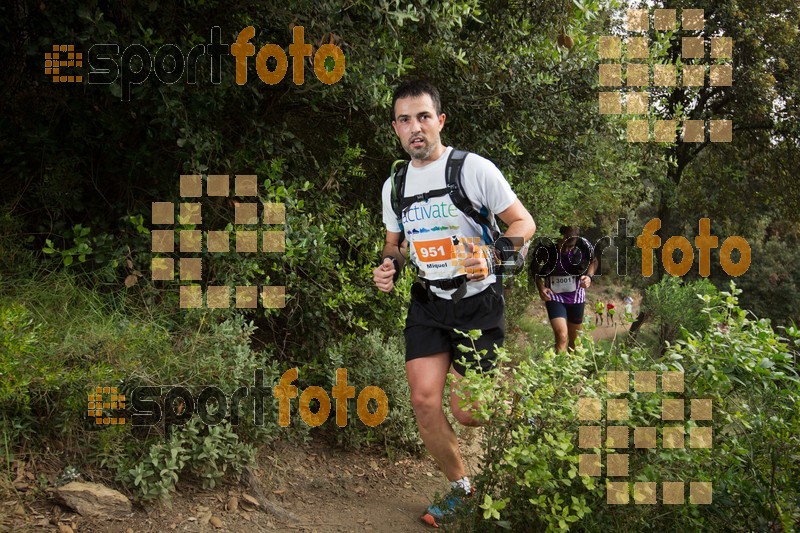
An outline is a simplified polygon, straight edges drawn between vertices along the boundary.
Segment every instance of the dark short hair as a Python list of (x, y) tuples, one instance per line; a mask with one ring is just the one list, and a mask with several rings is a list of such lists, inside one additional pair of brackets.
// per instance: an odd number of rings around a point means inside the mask
[(395, 121), (395, 104), (397, 100), (403, 98), (420, 96), (425, 94), (429, 95), (433, 103), (437, 116), (441, 114), (441, 100), (440, 95), (436, 87), (426, 80), (418, 79), (411, 79), (402, 82), (394, 91), (390, 116), (391, 121)]
[(570, 226), (564, 225), (559, 228), (559, 233), (565, 238), (569, 238), (576, 237), (580, 236), (580, 228), (576, 226)]

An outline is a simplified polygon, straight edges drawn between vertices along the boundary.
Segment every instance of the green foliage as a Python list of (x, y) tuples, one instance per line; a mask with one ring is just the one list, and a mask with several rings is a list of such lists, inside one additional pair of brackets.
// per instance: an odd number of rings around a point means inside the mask
[[(468, 371), (461, 386), (466, 396), (481, 404), (474, 416), (487, 421), (480, 472), (476, 478), (475, 485), (479, 491), (475, 501), (480, 503), (482, 521), (473, 521), (471, 526), (481, 529), (499, 526), (515, 530), (523, 526), (534, 530), (564, 529), (577, 522), (590, 512), (589, 503), (597, 500), (601, 488), (596, 479), (578, 476), (578, 458), (574, 441), (578, 425), (574, 411), (580, 391), (590, 384), (584, 371), (591, 365), (584, 348), (573, 354), (556, 354), (550, 349), (539, 357), (522, 357), (518, 365), (509, 368), (502, 378)], [(499, 358), (508, 363), (508, 355), (501, 350)]]
[(655, 324), (659, 331), (659, 345), (663, 347), (667, 343), (673, 342), (687, 332), (704, 331), (712, 321), (709, 315), (703, 311), (704, 307), (703, 301), (698, 296), (711, 298), (715, 300), (718, 291), (712, 283), (706, 279), (689, 282), (680, 277), (666, 276), (657, 284), (650, 286), (647, 290), (642, 309)]
[(30, 401), (29, 384), (38, 377), (35, 366), (30, 366), (35, 356), (35, 349), (37, 341), (37, 326), (24, 307), (13, 304), (9, 306), (0, 306), (0, 431), (2, 435), (3, 455), (8, 462), (14, 457), (14, 443), (29, 438), (32, 431), (30, 424)]
[(156, 444), (151, 447), (147, 456), (133, 468), (128, 471), (126, 475), (121, 476), (123, 482), (127, 480), (129, 484), (134, 486), (143, 499), (159, 498), (165, 500), (169, 498), (179, 479), (179, 474), (184, 467), (186, 459), (186, 453), (177, 438), (165, 444)]
[(17, 304), (11, 304), (0, 308), (0, 378), (0, 408), (4, 413), (8, 410), (1, 408), (7, 406), (13, 401), (19, 401), (25, 406), (29, 400), (28, 393), (28, 387), (35, 374), (35, 370), (30, 367), (34, 355), (37, 341), (37, 326), (25, 308)]
[[(239, 315), (217, 321), (211, 314), (186, 317), (186, 322), (157, 321), (131, 303), (99, 295), (76, 284), (74, 275), (62, 273), (0, 286), (0, 448), (9, 462), (23, 446), (41, 446), (53, 438), (66, 443), (65, 460), (75, 464), (93, 463), (113, 470), (143, 498), (167, 497), (179, 475), (192, 474), (210, 488), (227, 472), (237, 472), (252, 450), (239, 438), (265, 443), (280, 437), (291, 440), (307, 438), (309, 428), (300, 422), (287, 429), (277, 426), (277, 402), (268, 396), (264, 406), (264, 422), (255, 425), (252, 401), (240, 403), (238, 426), (232, 428), (228, 422), (203, 429), (197, 416), (184, 427), (175, 427), (172, 440), (165, 444), (161, 427), (135, 428), (131, 425), (98, 428), (86, 416), (86, 394), (97, 386), (116, 386), (129, 397), (133, 387), (148, 385), (162, 386), (179, 383), (192, 389), (196, 398), (204, 385), (215, 385), (229, 395), (238, 387), (253, 385), (255, 369), (264, 370), (264, 387), (269, 391), (283, 371), (268, 353), (251, 350), (250, 343), (256, 328)], [(163, 309), (150, 309), (156, 315), (170, 317)]]
[[(768, 321), (752, 319), (738, 305), (736, 287), (717, 296), (699, 295), (707, 322), (701, 330), (687, 332), (661, 355), (644, 348), (621, 347), (607, 352), (585, 338), (573, 354), (554, 354), (551, 350), (537, 357), (524, 357), (500, 379), (468, 373), (463, 384), (470, 398), (482, 402), (476, 414), (487, 421), (482, 466), (475, 483), (480, 492), (474, 503), (476, 513), (462, 517), (461, 530), (509, 529), (548, 530), (577, 529), (591, 531), (656, 529), (749, 531), (791, 529), (798, 519), (800, 429), (800, 378), (796, 369), (800, 336), (796, 328), (785, 329), (785, 337), (773, 331)], [(604, 405), (612, 395), (607, 392), (605, 370), (684, 371), (686, 404), (696, 397), (713, 401), (713, 422), (688, 420), (668, 424), (682, 426), (687, 440), (684, 448), (628, 449), (631, 481), (712, 481), (713, 505), (607, 505), (604, 479), (578, 475), (578, 455), (583, 453), (616, 451), (607, 447), (583, 450), (577, 447), (578, 425), (607, 425), (578, 421), (576, 411), (578, 397), (598, 397)], [(628, 426), (631, 437), (636, 427), (662, 427), (662, 399), (676, 396), (658, 389), (655, 393), (631, 392), (622, 396), (629, 400), (630, 421), (607, 424)], [(709, 450), (690, 447), (692, 429), (702, 425), (713, 427), (713, 446)]]
[(714, 407), (715, 438), (714, 448), (704, 460), (703, 472), (721, 491), (720, 498), (723, 502), (730, 501), (728, 524), (747, 530), (773, 529), (780, 523), (788, 530), (800, 517), (798, 477), (800, 470), (797, 458), (800, 451), (800, 414), (796, 407), (800, 401), (800, 379), (797, 366), (798, 358), (797, 330), (789, 329), (784, 337), (775, 332), (768, 321), (751, 318), (738, 305), (739, 290), (731, 282), (731, 291), (721, 293), (722, 300), (715, 303), (709, 295), (703, 298), (713, 322), (708, 328), (691, 334), (668, 352), (667, 356), (677, 368), (686, 372), (687, 397), (712, 398)]
[(752, 311), (757, 316), (770, 318), (773, 323), (784, 325), (792, 323), (800, 323), (800, 282), (797, 276), (797, 267), (800, 263), (800, 240), (797, 235), (779, 235), (767, 239), (749, 238), (753, 259), (747, 272), (737, 279), (737, 285), (743, 290), (740, 298), (744, 307)]
[(141, 499), (155, 499), (168, 500), (182, 474), (190, 474), (201, 480), (203, 488), (214, 488), (226, 474), (232, 473), (236, 476), (240, 475), (245, 467), (254, 463), (255, 451), (251, 446), (242, 443), (229, 424), (225, 423), (215, 426), (205, 426), (197, 418), (193, 418), (173, 434), (169, 441), (152, 445), (146, 456), (139, 460), (135, 467), (128, 469), (120, 463), (117, 479), (130, 487)]
[(339, 443), (349, 446), (356, 446), (376, 442), (381, 443), (390, 454), (396, 451), (417, 453), (422, 449), (422, 443), (419, 437), (414, 412), (410, 402), (410, 393), (403, 370), (404, 364), (404, 345), (401, 337), (394, 335), (384, 339), (378, 331), (372, 330), (366, 334), (333, 344), (328, 350), (329, 368), (327, 376), (332, 384), (335, 379), (335, 368), (346, 368), (348, 372), (348, 383), (356, 387), (356, 393), (368, 385), (380, 387), (386, 394), (389, 402), (389, 411), (386, 419), (376, 427), (370, 427), (363, 424), (358, 417), (353, 400), (349, 403), (347, 427), (335, 429), (335, 435)]
[(7, 439), (9, 449), (16, 450), (23, 437), (37, 439), (45, 435), (57, 435), (68, 440), (82, 434), (85, 420), (87, 390), (96, 385), (117, 385), (125, 368), (114, 369), (115, 356), (126, 360), (126, 355), (141, 358), (150, 346), (148, 337), (140, 337), (138, 331), (119, 329), (121, 317), (113, 302), (102, 303), (98, 295), (78, 290), (68, 274), (0, 285), (0, 313), (3, 335), (0, 363), (3, 375), (3, 394), (2, 409), (3, 431), (13, 436)]

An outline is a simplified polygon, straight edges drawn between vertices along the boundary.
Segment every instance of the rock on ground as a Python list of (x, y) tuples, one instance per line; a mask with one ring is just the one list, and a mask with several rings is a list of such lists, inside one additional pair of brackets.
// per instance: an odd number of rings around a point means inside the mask
[(131, 514), (131, 503), (126, 496), (115, 490), (96, 483), (72, 482), (58, 488), (56, 492), (57, 499), (83, 516), (103, 518), (121, 518)]

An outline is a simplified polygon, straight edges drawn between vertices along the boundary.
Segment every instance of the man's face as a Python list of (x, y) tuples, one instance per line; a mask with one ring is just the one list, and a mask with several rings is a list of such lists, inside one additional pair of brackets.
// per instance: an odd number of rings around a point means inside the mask
[(441, 145), (440, 134), (445, 122), (445, 114), (437, 115), (435, 107), (431, 98), (427, 93), (419, 96), (403, 98), (396, 100), (394, 109), (395, 119), (392, 123), (394, 129), (405, 151), (415, 160), (425, 161), (437, 158), (441, 155)]

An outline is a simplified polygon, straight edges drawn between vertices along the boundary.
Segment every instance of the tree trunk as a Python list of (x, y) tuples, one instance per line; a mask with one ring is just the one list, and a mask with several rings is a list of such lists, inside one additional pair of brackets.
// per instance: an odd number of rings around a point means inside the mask
[[(670, 204), (671, 195), (662, 190), (660, 197), (658, 211), (658, 217), (661, 222), (661, 226), (656, 233), (661, 239), (661, 246), (663, 247), (668, 237), (668, 229), (671, 223), (672, 211)], [(632, 339), (636, 339), (639, 331), (650, 316), (645, 312), (647, 299), (646, 289), (640, 305), (640, 311), (636, 319), (631, 325), (629, 329), (629, 334)], [(679, 164), (675, 166), (671, 166), (668, 171), (669, 182), (677, 188), (680, 183), (683, 169), (686, 165), (681, 163), (681, 152), (674, 148), (670, 151), (677, 152)], [(663, 262), (659, 256), (660, 249), (653, 252), (657, 254), (654, 263), (654, 270), (650, 285), (657, 284), (663, 278), (664, 272), (664, 267)]]

